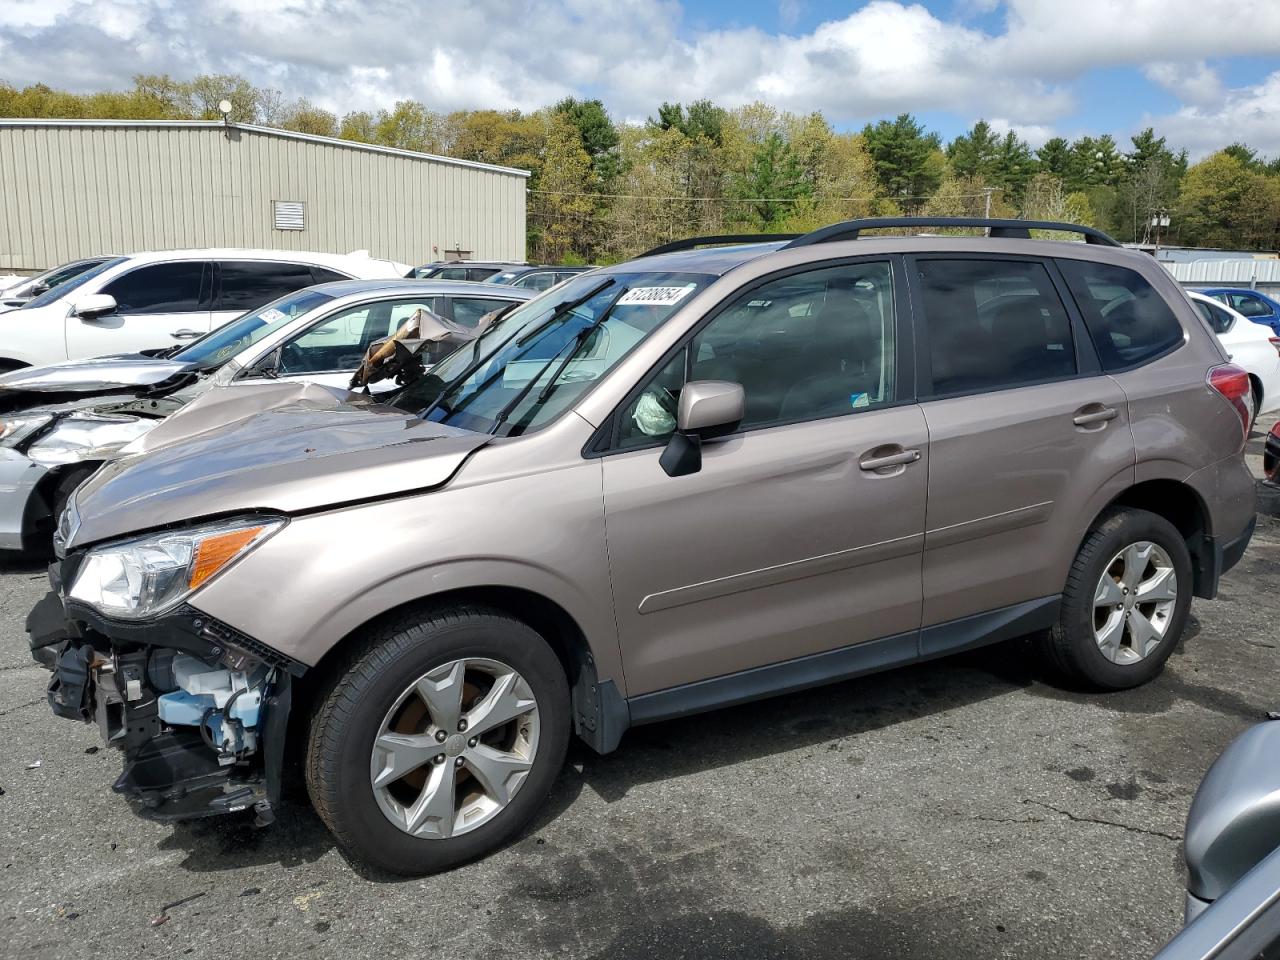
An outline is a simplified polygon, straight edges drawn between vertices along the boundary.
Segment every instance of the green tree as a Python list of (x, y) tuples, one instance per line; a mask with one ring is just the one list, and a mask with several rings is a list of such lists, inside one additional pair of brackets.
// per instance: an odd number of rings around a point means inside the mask
[(1266, 173), (1250, 168), (1237, 152), (1224, 149), (1208, 157), (1190, 168), (1181, 185), (1176, 211), (1178, 236), (1183, 243), (1202, 246), (1255, 249), (1275, 248), (1280, 232), (1280, 180)]
[(947, 159), (955, 176), (961, 178), (977, 176), (987, 177), (994, 172), (999, 161), (1001, 147), (1000, 138), (985, 120), (979, 120), (968, 133), (957, 136), (946, 148)]
[(581, 145), (591, 161), (597, 184), (603, 186), (612, 181), (619, 171), (620, 160), (618, 149), (620, 138), (616, 127), (599, 99), (583, 100), (567, 97), (555, 105), (554, 111), (567, 119), (577, 131)]
[(792, 212), (792, 204), (797, 200), (812, 198), (812, 184), (806, 176), (804, 168), (788, 143), (777, 133), (771, 133), (756, 149), (747, 168), (742, 174), (735, 177), (731, 185), (731, 196), (744, 202), (744, 208), (752, 225), (763, 230), (773, 229)]
[(1037, 167), (1040, 172), (1044, 172), (1062, 180), (1068, 177), (1070, 171), (1071, 159), (1070, 145), (1066, 139), (1061, 137), (1055, 137), (1046, 141), (1036, 152)]
[(898, 200), (910, 207), (933, 193), (941, 181), (945, 163), (937, 133), (927, 133), (912, 115), (903, 113), (892, 121), (884, 120), (864, 128), (862, 134), (875, 167), (877, 177), (884, 191), (890, 199)]

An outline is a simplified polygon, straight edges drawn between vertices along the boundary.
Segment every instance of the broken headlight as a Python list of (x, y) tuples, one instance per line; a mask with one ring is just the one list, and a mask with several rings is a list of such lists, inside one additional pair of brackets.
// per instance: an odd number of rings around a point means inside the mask
[(15, 446), (34, 432), (45, 426), (53, 417), (49, 414), (29, 414), (0, 418), (0, 446), (10, 447)]
[(63, 418), (49, 432), (32, 443), (26, 452), (30, 459), (47, 467), (89, 460), (99, 460), (112, 453), (149, 431), (161, 421), (155, 419), (126, 416), (110, 416), (85, 412)]
[(227, 566), (260, 544), (288, 522), (280, 518), (226, 521), (188, 530), (165, 532), (91, 549), (79, 567), (67, 598), (82, 602), (105, 615), (123, 619), (140, 619), (153, 616), (171, 609)]

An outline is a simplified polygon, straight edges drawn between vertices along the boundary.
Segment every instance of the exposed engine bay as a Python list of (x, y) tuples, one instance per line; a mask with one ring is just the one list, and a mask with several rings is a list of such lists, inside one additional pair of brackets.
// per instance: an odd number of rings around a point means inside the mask
[[(294, 678), (305, 673), (305, 667), (259, 645), (187, 606), (155, 622), (124, 628), (119, 624), (106, 625), (93, 613), (74, 603), (65, 604), (55, 588), (61, 577), (59, 563), (50, 568), (54, 589), (32, 610), (27, 623), (34, 658), (52, 671), (46, 697), (55, 715), (96, 725), (104, 743), (124, 752), (123, 770), (113, 786), (144, 817), (160, 820), (185, 819), (253, 809), (261, 823), (270, 822), (279, 797), (281, 760)], [(101, 628), (109, 628), (116, 637), (108, 637)]]

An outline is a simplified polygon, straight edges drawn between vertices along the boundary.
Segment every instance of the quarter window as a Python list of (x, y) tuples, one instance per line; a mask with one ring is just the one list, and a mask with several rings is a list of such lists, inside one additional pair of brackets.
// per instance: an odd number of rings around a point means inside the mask
[(617, 438), (619, 448), (639, 447), (667, 439), (675, 428), (679, 394), (687, 380), (723, 380), (742, 384), (747, 402), (742, 429), (849, 414), (894, 401), (894, 306), (891, 268), (886, 262), (844, 264), (789, 276), (763, 284), (740, 297), (696, 335), (689, 345), (663, 367), (643, 391), (622, 411)]
[(1162, 296), (1138, 272), (1122, 267), (1086, 261), (1060, 260), (1059, 265), (1082, 315), (1105, 371), (1121, 370), (1150, 361), (1168, 352), (1184, 341), (1184, 330)]
[(1224, 308), (1203, 300), (1195, 299), (1193, 303), (1205, 319), (1212, 331), (1216, 334), (1222, 334), (1230, 331), (1235, 318)]
[(291, 292), (313, 284), (312, 269), (309, 265), (266, 261), (235, 261), (221, 263), (221, 288), (219, 309), (225, 311), (245, 311), (254, 309)]
[(114, 298), (121, 314), (151, 314), (196, 312), (200, 307), (202, 283), (207, 264), (201, 261), (181, 261), (144, 266), (130, 272), (105, 285), (101, 292)]
[(928, 259), (917, 262), (934, 396), (1006, 389), (1075, 375), (1077, 368), (1069, 317), (1044, 264), (1034, 261)]

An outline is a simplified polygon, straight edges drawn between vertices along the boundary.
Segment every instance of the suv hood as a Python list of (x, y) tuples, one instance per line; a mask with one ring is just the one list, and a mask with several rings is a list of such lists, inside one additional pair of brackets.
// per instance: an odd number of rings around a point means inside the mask
[(210, 391), (105, 465), (75, 493), (72, 528), (63, 532), (67, 549), (140, 531), (241, 511), (270, 510), (287, 514), (440, 487), (450, 479), (470, 454), (492, 438), (438, 424), (348, 391), (312, 384), (270, 383), (245, 391)]
[(189, 370), (189, 365), (175, 361), (135, 354), (115, 356), (73, 361), (37, 367), (25, 368), (0, 375), (0, 396), (26, 391), (52, 393), (94, 393), (120, 389), (147, 387), (161, 383)]

